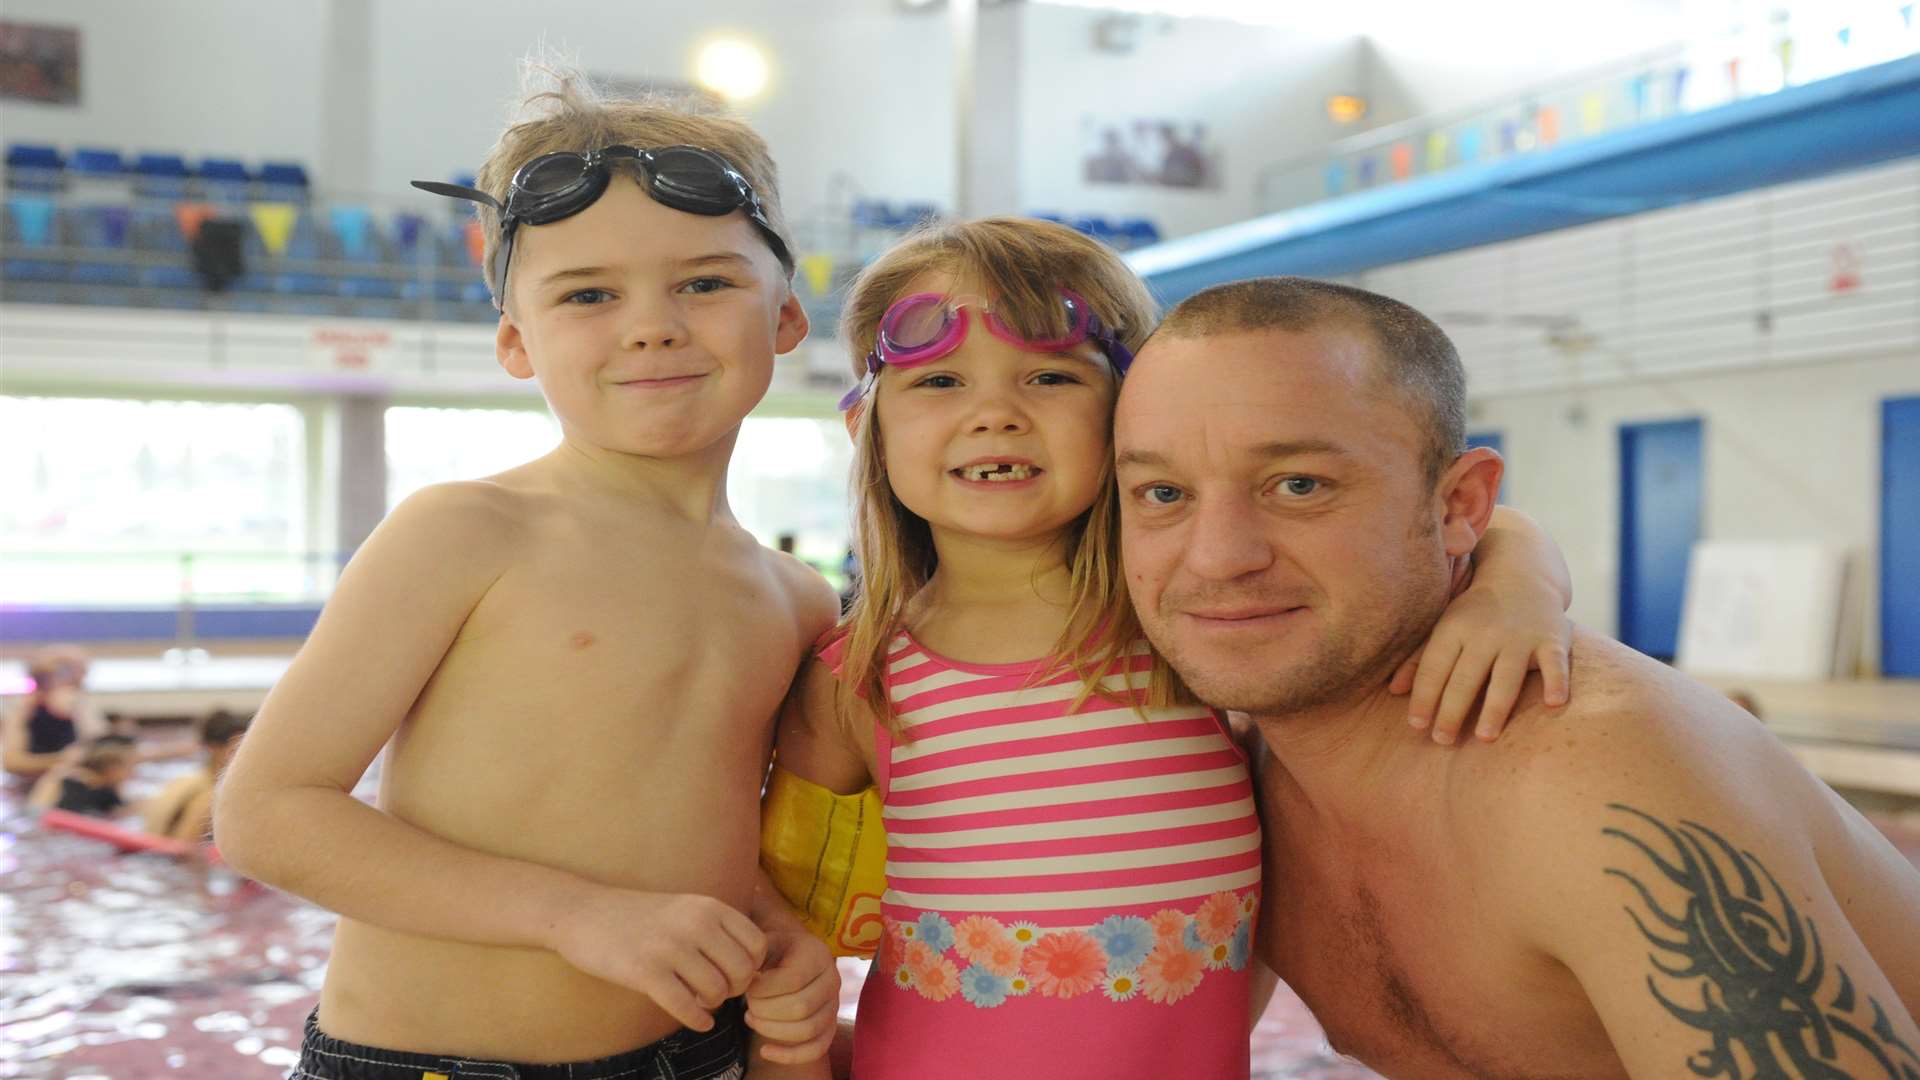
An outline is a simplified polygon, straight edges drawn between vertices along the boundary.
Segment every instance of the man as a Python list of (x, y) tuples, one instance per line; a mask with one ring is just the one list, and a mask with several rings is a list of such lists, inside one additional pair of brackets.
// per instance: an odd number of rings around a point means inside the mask
[(1503, 464), (1494, 452), (1463, 449), (1464, 376), (1453, 346), (1432, 322), (1404, 305), (1360, 290), (1299, 279), (1265, 279), (1212, 288), (1180, 304), (1142, 351), (1124, 386), (1116, 419), (1116, 449), (1128, 583), (1147, 634), (1202, 699), (1251, 714), (1263, 735), (1263, 815), (1268, 847), (1260, 954), (1318, 1016), (1334, 1046), (1392, 1077), (1920, 1077), (1920, 875), (1871, 827), (1726, 698), (1600, 635), (1575, 636), (1572, 705), (1549, 709), (1531, 682), (1504, 738), (1436, 755), (1385, 688), (1394, 670), (1432, 628), (1490, 516)]

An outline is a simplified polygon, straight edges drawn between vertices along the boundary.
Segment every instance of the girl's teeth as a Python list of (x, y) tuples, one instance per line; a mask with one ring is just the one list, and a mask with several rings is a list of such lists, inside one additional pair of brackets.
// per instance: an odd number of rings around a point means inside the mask
[(1015, 464), (989, 464), (968, 467), (962, 470), (964, 477), (972, 481), (1007, 482), (1031, 478), (1033, 471), (1032, 466)]

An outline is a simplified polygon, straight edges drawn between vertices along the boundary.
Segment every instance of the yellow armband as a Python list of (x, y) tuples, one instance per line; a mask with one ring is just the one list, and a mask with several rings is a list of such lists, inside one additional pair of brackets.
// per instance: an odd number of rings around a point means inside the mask
[(885, 888), (886, 840), (877, 790), (871, 787), (856, 795), (840, 795), (774, 765), (762, 805), (761, 860), (773, 883), (809, 928), (839, 956), (871, 956), (882, 938), (880, 900)]

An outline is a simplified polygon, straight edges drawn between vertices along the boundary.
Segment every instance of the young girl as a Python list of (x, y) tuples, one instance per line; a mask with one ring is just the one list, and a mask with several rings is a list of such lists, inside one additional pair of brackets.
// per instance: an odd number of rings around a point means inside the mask
[[(1142, 641), (1118, 564), (1109, 423), (1119, 378), (1153, 324), (1146, 288), (1110, 250), (1066, 228), (1038, 221), (994, 219), (926, 229), (878, 258), (853, 285), (842, 322), (862, 381), (843, 403), (856, 448), (855, 483), (861, 586), (843, 625), (801, 673), (778, 728), (777, 762), (786, 772), (841, 794), (877, 787), (886, 833), (886, 890), (878, 906), (878, 957), (861, 992), (853, 1049), (855, 1075), (865, 1078), (1247, 1076), (1253, 922), (1260, 888), (1260, 833), (1245, 759), (1219, 714), (1193, 702)], [(1520, 522), (1521, 533), (1496, 539), (1474, 585), (1531, 605), (1494, 643), (1524, 651), (1565, 638), (1564, 598), (1551, 583), (1558, 554)], [(1454, 609), (1435, 635), (1479, 632)], [(1461, 668), (1451, 678), (1483, 682), (1486, 671)]]

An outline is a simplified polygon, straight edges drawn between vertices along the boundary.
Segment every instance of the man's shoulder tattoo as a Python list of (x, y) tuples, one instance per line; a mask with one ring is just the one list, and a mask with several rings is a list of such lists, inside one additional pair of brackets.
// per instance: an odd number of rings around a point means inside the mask
[(1689, 1057), (1687, 1064), (1694, 1076), (1735, 1080), (1787, 1077), (1845, 1080), (1856, 1075), (1834, 1065), (1850, 1043), (1876, 1062), (1886, 1080), (1920, 1080), (1920, 1054), (1897, 1035), (1881, 1001), (1857, 992), (1843, 966), (1826, 959), (1817, 926), (1800, 912), (1766, 866), (1749, 851), (1739, 850), (1711, 828), (1689, 820), (1673, 825), (1632, 807), (1609, 803), (1620, 821), (1602, 831), (1633, 849), (1625, 867), (1608, 867), (1604, 872), (1630, 883), (1641, 902), (1625, 909), (1652, 948), (1647, 986), (1654, 998), (1676, 1019), (1702, 1033), (1710, 1044)]

